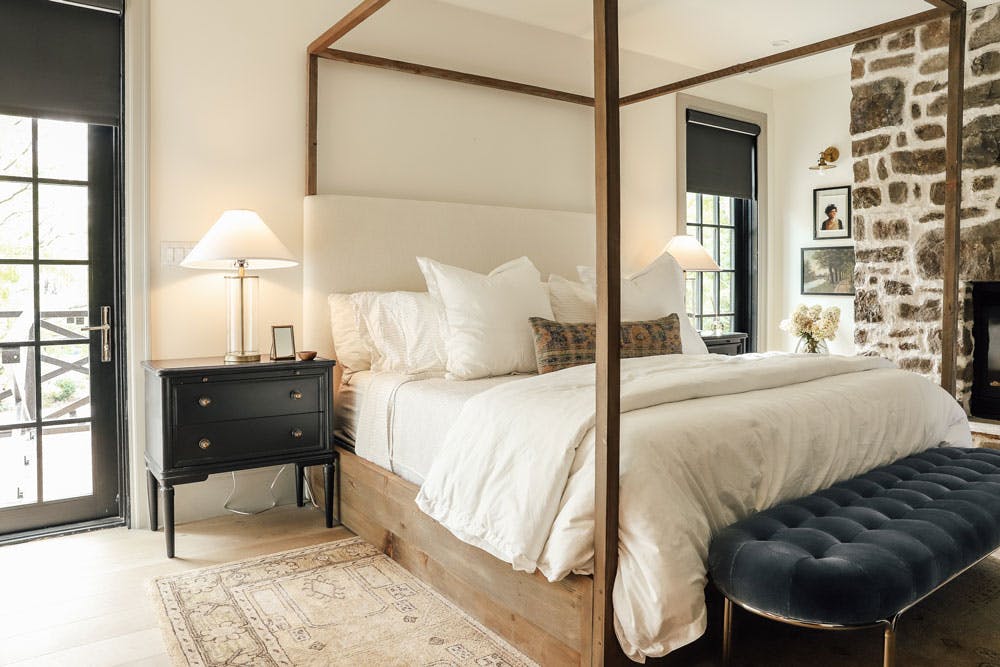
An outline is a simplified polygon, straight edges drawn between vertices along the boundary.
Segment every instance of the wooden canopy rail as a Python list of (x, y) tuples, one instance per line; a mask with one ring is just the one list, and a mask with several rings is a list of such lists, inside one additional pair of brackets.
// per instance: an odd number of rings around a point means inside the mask
[[(758, 69), (795, 60), (947, 17), (949, 21), (949, 41), (946, 134), (946, 175), (944, 236), (941, 386), (953, 394), (956, 386), (961, 189), (961, 170), (965, 53), (966, 7), (963, 0), (926, 0), (935, 9), (623, 97), (619, 93), (618, 0), (594, 0), (594, 97), (468, 73), (333, 49), (333, 44), (387, 4), (390, 0), (365, 0), (307, 47), (307, 128), (306, 195), (317, 193), (318, 62), (320, 58), (465, 83), (594, 107), (597, 247), (597, 318), (595, 502), (595, 554), (591, 605), (565, 607), (567, 615), (589, 613), (590, 637), (580, 637), (578, 646), (567, 646), (566, 639), (544, 632), (523, 618), (513, 604), (491, 589), (478, 596), (468, 582), (488, 582), (481, 575), (469, 576), (461, 586), (451, 579), (451, 590), (475, 595), (481, 621), (488, 615), (489, 600), (496, 600), (498, 607), (513, 612), (506, 621), (492, 615), (502, 634), (530, 655), (551, 657), (552, 645), (564, 649), (582, 664), (603, 665), (625, 662), (614, 632), (612, 594), (618, 563), (620, 378), (619, 334), (620, 322), (620, 107)], [(422, 573), (429, 577), (434, 554), (449, 548), (447, 536), (439, 535), (434, 543), (417, 544), (428, 548), (420, 560)], [(385, 535), (388, 551), (399, 539), (389, 526), (391, 521), (385, 518), (365, 528), (366, 535)], [(350, 459), (354, 470), (361, 471), (365, 464)], [(550, 596), (539, 583), (539, 596)], [(405, 525), (400, 522), (397, 531), (405, 532)], [(374, 484), (384, 486), (389, 477)], [(423, 520), (414, 514), (411, 523)], [(359, 514), (357, 521), (369, 520)]]

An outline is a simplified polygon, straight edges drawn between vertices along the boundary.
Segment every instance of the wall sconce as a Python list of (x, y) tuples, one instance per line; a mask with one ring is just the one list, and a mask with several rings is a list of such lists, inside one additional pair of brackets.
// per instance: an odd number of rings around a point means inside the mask
[(820, 156), (817, 164), (809, 167), (809, 169), (822, 172), (836, 167), (835, 162), (839, 159), (840, 155), (839, 151), (836, 147), (830, 146), (820, 153)]

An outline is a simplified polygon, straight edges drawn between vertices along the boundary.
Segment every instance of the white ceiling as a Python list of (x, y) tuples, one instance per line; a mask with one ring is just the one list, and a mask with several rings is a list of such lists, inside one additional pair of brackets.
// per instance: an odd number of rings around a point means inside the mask
[[(931, 5), (923, 0), (743, 0), (619, 0), (620, 43), (623, 48), (707, 71), (750, 60), (930, 9)], [(592, 36), (592, 3), (585, 0), (442, 0), (446, 3), (581, 37)], [(760, 85), (777, 87), (833, 75), (849, 67), (848, 48), (772, 68), (745, 78)], [(969, 8), (988, 4), (994, 0), (970, 0)], [(787, 39), (787, 44), (775, 46), (771, 43)]]

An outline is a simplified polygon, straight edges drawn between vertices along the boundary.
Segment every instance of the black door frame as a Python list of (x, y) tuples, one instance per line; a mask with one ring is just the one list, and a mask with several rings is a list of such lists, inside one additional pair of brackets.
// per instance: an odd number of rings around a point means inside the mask
[[(63, 521), (59, 517), (60, 506), (75, 499), (37, 504), (34, 512), (41, 512), (43, 526), (0, 534), (0, 545), (38, 538), (130, 524), (128, 404), (128, 370), (126, 319), (125, 264), (126, 257), (123, 185), (123, 144), (120, 126), (88, 125), (88, 184), (88, 223), (91, 227), (88, 237), (90, 292), (102, 292), (111, 296), (109, 304), (90, 298), (89, 319), (91, 324), (101, 323), (101, 305), (111, 306), (112, 367), (107, 374), (91, 374), (90, 395), (93, 415), (109, 409), (114, 417), (99, 422), (91, 418), (91, 439), (113, 440), (116, 459), (98, 472), (99, 460), (94, 458), (95, 501), (91, 514), (107, 514), (98, 518)], [(89, 338), (90, 368), (101, 363), (101, 336), (90, 331)], [(100, 216), (112, 215), (112, 238), (94, 232), (93, 225)], [(39, 379), (41, 364), (40, 311), (36, 309), (35, 322), (37, 358), (36, 369), (36, 385)], [(34, 243), (38, 244), (38, 185), (33, 188)], [(37, 131), (33, 130), (33, 160), (37, 162)], [(8, 511), (18, 511), (18, 507), (0, 509), (0, 519)], [(95, 267), (109, 267), (112, 271), (94, 271)], [(36, 272), (34, 290), (38, 290), (38, 276)], [(109, 490), (101, 483), (113, 485)], [(36, 292), (35, 305), (40, 306)], [(42, 415), (35, 414), (40, 424)]]

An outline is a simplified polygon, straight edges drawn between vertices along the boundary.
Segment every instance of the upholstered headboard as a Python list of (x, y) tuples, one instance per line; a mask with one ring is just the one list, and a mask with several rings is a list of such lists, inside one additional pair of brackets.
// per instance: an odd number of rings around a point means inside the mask
[(303, 323), (302, 349), (317, 349), (323, 357), (333, 355), (327, 295), (332, 292), (352, 292), (366, 290), (398, 290), (425, 291), (426, 287), (414, 257), (424, 256), (475, 271), (488, 272), (505, 261), (524, 255), (532, 259), (546, 280), (551, 272), (575, 279), (577, 265), (595, 263), (594, 214), (453, 203), (337, 195), (317, 195), (304, 198)]

